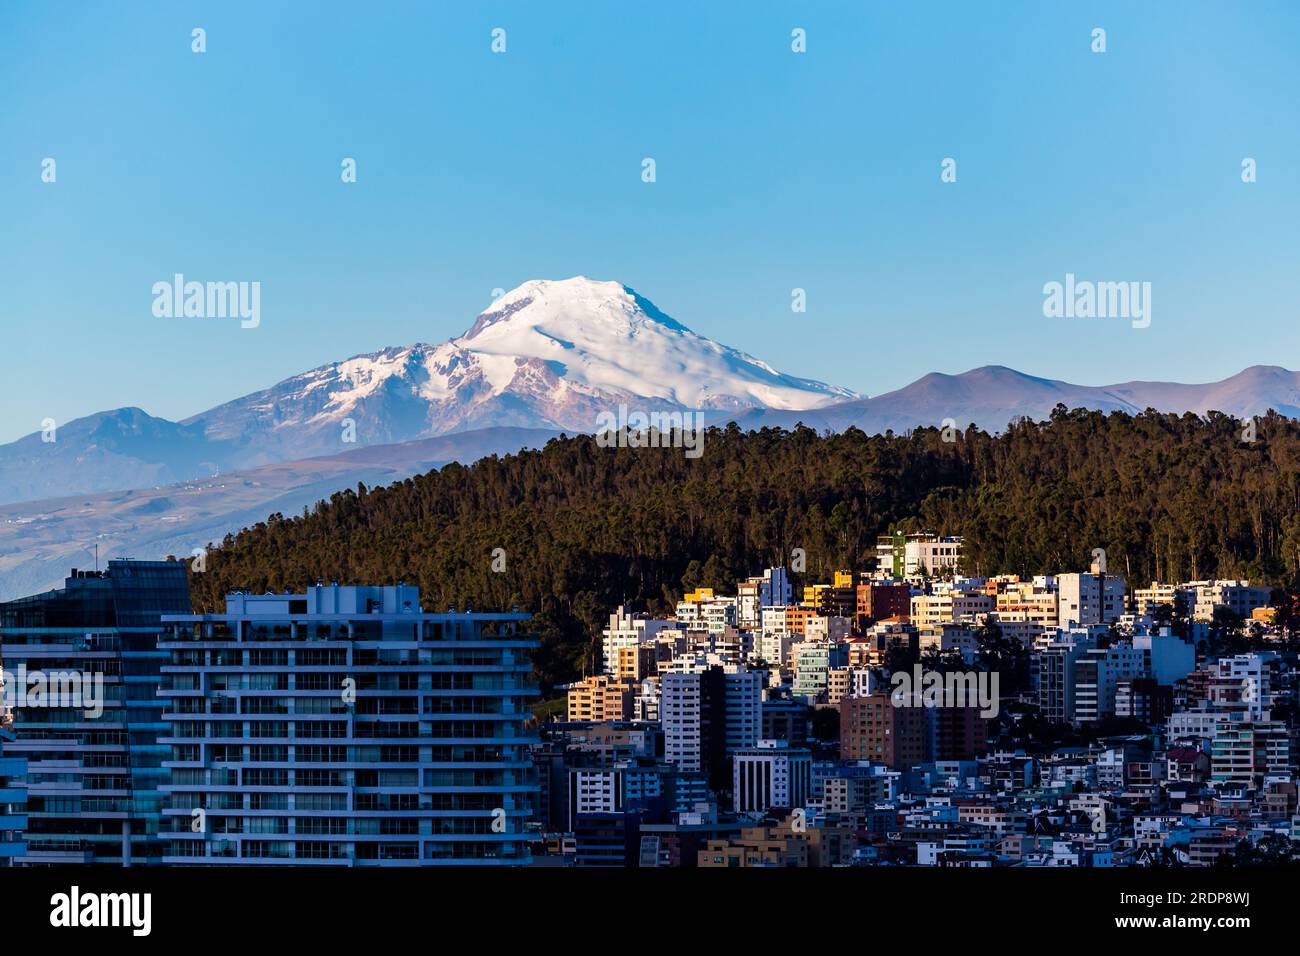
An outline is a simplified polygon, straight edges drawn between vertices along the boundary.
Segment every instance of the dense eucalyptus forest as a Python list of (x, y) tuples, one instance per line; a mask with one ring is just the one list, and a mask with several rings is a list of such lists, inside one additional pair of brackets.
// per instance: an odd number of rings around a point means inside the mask
[(730, 590), (738, 579), (803, 551), (806, 570), (795, 582), (825, 580), (834, 569), (871, 567), (877, 535), (894, 528), (964, 535), (966, 573), (1086, 571), (1093, 548), (1105, 548), (1110, 569), (1136, 584), (1210, 577), (1243, 577), (1275, 585), (1292, 581), (1300, 565), (1300, 423), (1272, 413), (1255, 421), (1253, 441), (1241, 422), (1224, 415), (1106, 414), (1058, 407), (1048, 422), (1016, 421), (1002, 435), (923, 428), (907, 434), (867, 435), (857, 429), (822, 436), (807, 428), (744, 432), (734, 425), (708, 431), (702, 457), (690, 459), (674, 448), (603, 448), (591, 436), (559, 437), (541, 450), (439, 469), (386, 487), (347, 489), (298, 517), (276, 515), (213, 546), (203, 573), (191, 573), (195, 610), (219, 610), (229, 589), (300, 589), (319, 580), (353, 584), (416, 583), (426, 609), (528, 610), (544, 643), (535, 660), (543, 684), (571, 679), (592, 664), (592, 645), (614, 604), (662, 612), (686, 589), (701, 585)]

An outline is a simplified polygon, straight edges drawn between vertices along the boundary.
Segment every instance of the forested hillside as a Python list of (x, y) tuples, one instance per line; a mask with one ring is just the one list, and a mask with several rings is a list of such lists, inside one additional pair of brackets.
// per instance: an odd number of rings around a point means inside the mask
[(870, 436), (856, 430), (822, 437), (810, 430), (709, 431), (701, 458), (688, 460), (680, 449), (601, 448), (588, 436), (556, 439), (539, 451), (451, 466), (383, 488), (347, 490), (300, 517), (274, 516), (213, 548), (203, 573), (191, 573), (195, 608), (218, 609), (228, 589), (300, 589), (319, 580), (343, 583), (417, 583), (426, 608), (534, 611), (544, 644), (536, 659), (539, 677), (548, 684), (579, 674), (613, 604), (661, 610), (695, 584), (730, 589), (737, 579), (805, 550), (808, 581), (825, 579), (833, 569), (873, 564), (876, 536), (894, 527), (964, 535), (968, 573), (1085, 571), (1093, 548), (1105, 548), (1110, 568), (1136, 582), (1238, 575), (1274, 584), (1290, 579), (1300, 561), (1300, 424), (1274, 414), (1256, 421), (1254, 441), (1243, 441), (1243, 424), (1225, 416), (1122, 415), (1058, 408), (1049, 423), (1018, 422), (998, 437), (972, 429), (946, 440), (939, 429)]

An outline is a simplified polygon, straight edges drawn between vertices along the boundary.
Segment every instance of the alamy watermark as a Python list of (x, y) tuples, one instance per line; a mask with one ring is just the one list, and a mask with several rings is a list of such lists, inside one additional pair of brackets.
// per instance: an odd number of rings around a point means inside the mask
[(596, 440), (599, 447), (660, 448), (679, 447), (685, 449), (685, 457), (689, 459), (699, 458), (703, 452), (705, 429), (704, 412), (662, 411), (629, 411), (627, 405), (621, 403), (616, 414), (612, 411), (602, 411), (596, 417)]
[(151, 291), (154, 296), (152, 312), (156, 318), (240, 318), (241, 328), (257, 328), (260, 324), (261, 281), (242, 281), (210, 282), (186, 281), (183, 274), (175, 273), (172, 282), (159, 281), (153, 284)]
[(88, 719), (96, 719), (103, 715), (104, 707), (104, 676), (102, 672), (28, 670), (25, 663), (18, 665), (17, 670), (0, 669), (0, 712), (21, 708), (80, 709)]
[(891, 702), (896, 707), (978, 707), (982, 718), (995, 718), (1000, 711), (999, 673), (995, 671), (952, 671), (944, 673), (932, 670), (926, 671), (919, 663), (914, 665), (911, 672), (898, 670), (891, 675)]
[(150, 936), (151, 929), (152, 894), (145, 892), (82, 892), (78, 885), (73, 885), (67, 893), (55, 893), (50, 899), (51, 910), (49, 920), (51, 926), (57, 928), (129, 928), (135, 937)]
[(1133, 328), (1146, 328), (1150, 326), (1152, 314), (1151, 285), (1150, 281), (1102, 281), (1076, 280), (1074, 273), (1066, 273), (1065, 282), (1050, 281), (1043, 285), (1043, 315), (1048, 318), (1109, 318), (1130, 319)]

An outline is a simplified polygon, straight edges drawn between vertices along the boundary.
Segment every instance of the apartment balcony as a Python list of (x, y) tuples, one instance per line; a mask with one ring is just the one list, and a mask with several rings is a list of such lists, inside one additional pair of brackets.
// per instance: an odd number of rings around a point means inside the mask
[(93, 849), (83, 841), (28, 840), (22, 847), (22, 852), (14, 858), (15, 863), (21, 865), (86, 865), (93, 862)]

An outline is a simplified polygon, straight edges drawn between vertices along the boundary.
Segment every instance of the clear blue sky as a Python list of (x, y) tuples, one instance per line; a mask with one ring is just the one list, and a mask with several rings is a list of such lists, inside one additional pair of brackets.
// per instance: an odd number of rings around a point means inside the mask
[[(693, 329), (796, 373), (878, 395), (924, 374), (996, 363), (1089, 385), (1144, 377), (1205, 382), (1261, 362), (1300, 367), (1295, 281), (1300, 277), (1300, 5), (1292, 3), (828, 3), (571, 2), (525, 3), (102, 3), (11, 0), (0, 5), (0, 349), (5, 359), (0, 441), (99, 410), (129, 405), (177, 419), (331, 360), (389, 345), (442, 340), (465, 331), (496, 287), (577, 274), (626, 282)], [(1043, 318), (1041, 286), (1070, 272), (1088, 279), (1151, 281), (1153, 325)], [(197, 279), (261, 281), (262, 324), (154, 318), (150, 286), (178, 271)], [(359, 183), (340, 183), (342, 157), (357, 158)], [(940, 161), (958, 159), (958, 183), (940, 183)], [(791, 314), (790, 289), (807, 289), (808, 312)], [(806, 28), (808, 53), (790, 52), (791, 28)], [(1089, 51), (1092, 27), (1107, 29), (1107, 53)], [(1258, 160), (1258, 183), (1240, 182), (1244, 156)], [(207, 29), (207, 53), (190, 52), (190, 30)], [(507, 53), (490, 52), (491, 29), (507, 29)], [(39, 181), (45, 156), (57, 159), (57, 183)], [(644, 156), (656, 158), (658, 182), (640, 181)]]

